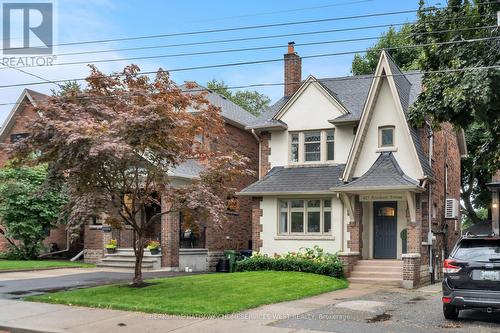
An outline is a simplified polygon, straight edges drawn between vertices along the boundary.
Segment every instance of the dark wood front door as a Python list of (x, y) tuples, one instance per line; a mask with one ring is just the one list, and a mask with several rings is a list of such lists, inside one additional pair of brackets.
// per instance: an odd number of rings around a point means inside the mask
[(373, 205), (374, 209), (373, 220), (374, 226), (373, 230), (374, 234), (374, 258), (379, 259), (393, 259), (397, 258), (397, 202), (374, 202)]

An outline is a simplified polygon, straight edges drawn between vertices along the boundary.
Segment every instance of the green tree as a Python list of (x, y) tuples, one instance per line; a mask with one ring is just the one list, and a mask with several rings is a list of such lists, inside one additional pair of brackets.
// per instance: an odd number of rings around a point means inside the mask
[[(380, 57), (381, 49), (399, 47), (412, 44), (412, 26), (409, 24), (403, 26), (400, 30), (396, 30), (394, 27), (390, 27), (388, 31), (382, 34), (380, 38), (372, 47), (368, 48), (365, 55), (356, 54), (352, 62), (352, 69), (351, 71), (353, 75), (372, 74), (374, 73)], [(389, 51), (396, 64), (403, 70), (414, 70), (419, 69), (418, 64), (418, 60), (422, 52), (417, 48), (407, 48), (405, 49), (394, 49)]]
[(0, 219), (4, 228), (3, 235), (10, 242), (12, 255), (24, 259), (31, 259), (36, 258), (43, 247), (42, 242), (48, 235), (51, 229), (57, 226), (61, 220), (60, 215), (61, 208), (66, 202), (66, 198), (59, 189), (45, 189), (41, 195), (41, 187), (47, 176), (47, 165), (40, 165), (33, 167), (7, 167), (0, 170)]
[(271, 101), (269, 97), (256, 91), (245, 90), (237, 91), (234, 93), (230, 91), (224, 81), (220, 81), (213, 79), (207, 83), (207, 88), (225, 97), (249, 112), (256, 116), (260, 115), (261, 111), (269, 107)]
[(418, 63), (422, 71), (442, 71), (431, 73), (424, 73), (423, 84), (426, 88), (419, 96), (410, 113), (410, 119), (417, 125), (422, 125), (425, 120), (431, 119), (436, 128), (443, 122), (450, 122), (458, 128), (465, 128), (469, 155), (463, 162), (462, 183), (462, 199), (466, 213), (471, 221), (477, 223), (480, 219), (476, 212), (479, 208), (489, 207), (489, 194), (484, 184), (491, 180), (491, 176), (500, 166), (500, 69), (480, 69), (460, 70), (466, 68), (495, 66), (500, 64), (500, 39), (495, 39), (439, 45), (434, 43), (468, 40), (500, 36), (500, 28), (477, 28), (479, 27), (496, 26), (496, 12), (500, 10), (500, 4), (496, 1), (483, 0), (480, 4), (459, 0), (451, 0), (445, 8), (424, 9), (424, 1), (420, 2), (419, 20), (413, 27), (415, 44), (434, 44), (422, 48), (423, 54)]
[(66, 96), (66, 97), (74, 95), (82, 91), (81, 87), (82, 86), (76, 82), (78, 81), (67, 81), (59, 85), (59, 89), (55, 90), (56, 89), (51, 89), (51, 92), (53, 96), (62, 97), (62, 96)]

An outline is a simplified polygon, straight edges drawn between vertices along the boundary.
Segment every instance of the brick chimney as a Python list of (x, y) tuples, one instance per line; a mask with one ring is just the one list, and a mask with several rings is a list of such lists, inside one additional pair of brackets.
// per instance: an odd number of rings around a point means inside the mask
[(293, 95), (297, 91), (300, 86), (301, 82), (301, 59), (299, 55), (295, 52), (294, 47), (295, 42), (288, 42), (288, 52), (284, 56), (284, 96), (289, 97)]

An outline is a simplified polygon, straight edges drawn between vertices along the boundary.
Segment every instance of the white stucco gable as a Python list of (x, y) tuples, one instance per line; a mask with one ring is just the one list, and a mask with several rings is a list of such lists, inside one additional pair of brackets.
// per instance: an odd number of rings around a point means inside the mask
[[(353, 178), (362, 176), (376, 160), (382, 151), (391, 151), (405, 174), (416, 180), (424, 178), (424, 174), (403, 108), (398, 93), (391, 68), (388, 61), (388, 56), (384, 50), (381, 55), (360, 121), (359, 128), (350, 151), (346, 167), (343, 176), (343, 181), (349, 181)], [(379, 127), (394, 126), (394, 147), (379, 148)]]
[(309, 76), (302, 84), (298, 90), (274, 117), (273, 119), (280, 120), (287, 124), (289, 131), (300, 130), (309, 130), (325, 128), (333, 128), (332, 124), (327, 121), (333, 119), (347, 113), (345, 108), (324, 86), (319, 83), (315, 77)]

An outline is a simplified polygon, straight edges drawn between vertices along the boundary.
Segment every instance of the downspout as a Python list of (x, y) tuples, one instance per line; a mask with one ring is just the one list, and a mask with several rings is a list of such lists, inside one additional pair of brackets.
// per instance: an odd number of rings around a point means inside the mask
[(257, 140), (258, 144), (258, 178), (261, 179), (261, 165), (260, 161), (261, 157), (261, 141), (260, 137), (256, 134), (255, 129), (251, 129), (251, 132), (255, 139)]
[[(429, 264), (428, 262), (429, 267), (429, 271), (431, 279), (431, 283), (435, 283), (435, 279), (433, 263), (433, 253), (432, 242), (433, 238), (432, 227), (432, 211), (433, 207), (432, 198), (432, 185), (430, 181), (428, 184), (428, 233), (427, 238), (428, 248)], [(428, 163), (432, 171), (433, 142), (434, 136), (431, 124), (428, 122), (426, 122), (429, 130), (428, 139)]]

